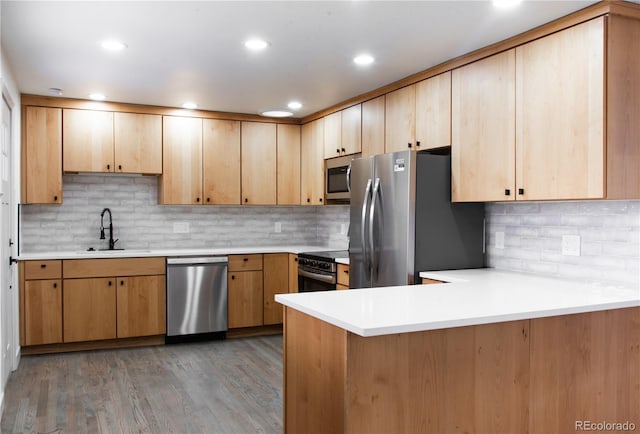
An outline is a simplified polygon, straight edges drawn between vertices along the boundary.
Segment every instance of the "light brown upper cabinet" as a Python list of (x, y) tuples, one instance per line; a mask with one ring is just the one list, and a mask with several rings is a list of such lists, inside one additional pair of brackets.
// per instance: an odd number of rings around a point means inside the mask
[(116, 113), (114, 115), (114, 124), (115, 138), (114, 142), (115, 164), (115, 171), (119, 173), (129, 173), (154, 175), (162, 173), (162, 119), (160, 115), (127, 113)]
[(198, 118), (163, 116), (163, 172), (159, 184), (159, 203), (176, 205), (189, 204), (202, 204), (202, 198), (202, 120)]
[(640, 60), (628, 54), (640, 36), (640, 21), (619, 16), (612, 15), (597, 18), (525, 44), (509, 51), (454, 70), (452, 77), (452, 196), (454, 201), (613, 199), (640, 199), (640, 123), (629, 120), (640, 118), (640, 86), (635, 84), (640, 73)]
[(113, 112), (94, 111), (90, 110), (63, 109), (63, 168), (65, 172), (114, 172), (114, 116)]
[(41, 204), (62, 203), (62, 110), (58, 108), (32, 107), (25, 107), (25, 136), (22, 160), (23, 168), (23, 195), (22, 199), (23, 203)]
[(361, 146), (362, 158), (385, 153), (385, 95), (373, 99), (362, 103), (362, 117)]
[(533, 200), (601, 198), (605, 196), (604, 83), (605, 68), (604, 64), (605, 18), (599, 18), (520, 46), (516, 48), (516, 175), (517, 199)]
[(162, 170), (162, 124), (160, 115), (125, 113), (70, 109), (63, 109), (63, 168), (65, 172), (133, 173), (148, 174), (160, 174)]
[(239, 205), (241, 201), (241, 152), (240, 121), (208, 119), (203, 119), (203, 140), (202, 159), (204, 204), (214, 204)]
[(326, 159), (340, 156), (349, 155), (361, 152), (361, 127), (362, 123), (361, 112), (361, 104), (359, 104), (324, 117), (324, 158)]
[(405, 150), (409, 148), (413, 149), (415, 144), (415, 104), (416, 98), (415, 85), (411, 85), (386, 94), (385, 127), (385, 153)]
[(276, 205), (276, 172), (277, 168), (276, 159), (277, 140), (276, 135), (276, 124), (256, 122), (242, 122), (242, 138), (241, 142), (242, 152), (242, 203), (250, 205)]
[(301, 140), (301, 129), (299, 125), (277, 124), (277, 205), (300, 205), (300, 168), (301, 158), (300, 154)]
[(324, 117), (301, 126), (301, 205), (322, 205), (324, 202), (324, 129)]
[(513, 49), (453, 70), (452, 78), (452, 201), (494, 201), (514, 198), (515, 174), (514, 165), (515, 153), (515, 50)]
[(451, 72), (449, 71), (416, 83), (416, 119), (415, 123), (416, 133), (416, 149), (420, 150), (446, 147), (451, 145)]

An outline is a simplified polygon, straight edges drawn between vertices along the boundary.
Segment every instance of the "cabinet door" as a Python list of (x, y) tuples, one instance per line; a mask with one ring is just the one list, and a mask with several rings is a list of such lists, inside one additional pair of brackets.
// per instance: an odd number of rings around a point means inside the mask
[(453, 70), (452, 78), (452, 202), (513, 200), (515, 193), (515, 53), (513, 49)]
[(300, 201), (300, 156), (301, 138), (300, 125), (277, 124), (277, 205), (299, 205)]
[(229, 273), (228, 280), (228, 322), (229, 328), (235, 328), (257, 326), (263, 325), (263, 271), (244, 271)]
[(65, 172), (114, 172), (114, 120), (112, 112), (108, 112), (85, 110), (63, 109), (63, 168)]
[(385, 124), (386, 128), (385, 137), (385, 151), (386, 153), (410, 149), (414, 149), (415, 141), (415, 114), (416, 104), (415, 85), (411, 85), (386, 94), (386, 110)]
[(254, 205), (276, 205), (276, 172), (277, 168), (276, 161), (276, 125), (271, 123), (249, 122), (242, 122), (242, 158), (242, 190), (243, 204)]
[(362, 103), (362, 144), (361, 148), (362, 152), (362, 158), (385, 153), (385, 105), (386, 97), (383, 95), (372, 100)]
[(361, 127), (362, 123), (361, 110), (361, 105), (357, 104), (342, 111), (342, 117), (341, 140), (342, 145), (341, 150), (343, 155), (355, 154), (361, 152)]
[(162, 119), (161, 115), (125, 113), (115, 113), (114, 120), (115, 142), (114, 140), (115, 168), (116, 172), (123, 173), (150, 174), (162, 174)]
[(289, 254), (289, 293), (298, 293), (298, 254)]
[(25, 288), (24, 292), (25, 300), (24, 304), (25, 314), (25, 345), (37, 345), (58, 343), (62, 343), (62, 289), (61, 280), (36, 280), (34, 281), (25, 281)]
[(24, 173), (23, 184), (24, 195), (23, 199), (24, 203), (40, 204), (55, 203), (62, 203), (62, 110), (58, 108), (26, 107), (25, 112), (25, 145), (23, 150), (22, 161)]
[(150, 276), (121, 277), (115, 278), (117, 285), (117, 338), (159, 335), (166, 334), (166, 300), (165, 275)]
[(196, 118), (163, 116), (163, 173), (160, 179), (159, 188), (159, 203), (164, 204), (202, 204), (202, 120)]
[(99, 340), (116, 338), (116, 291), (115, 278), (92, 278), (88, 279), (65, 279), (63, 295), (63, 339), (64, 343)]
[(283, 323), (283, 306), (275, 301), (275, 294), (289, 293), (289, 258), (287, 253), (278, 253), (274, 254), (264, 254), (264, 267), (263, 272), (264, 286), (263, 307), (264, 305), (263, 320), (264, 325), (279, 324)]
[(324, 147), (323, 143), (324, 119), (318, 119), (302, 126), (301, 157), (301, 205), (322, 205), (324, 194)]
[(416, 84), (416, 150), (430, 149), (451, 146), (451, 72), (447, 72), (422, 81)]
[(216, 204), (239, 205), (241, 200), (240, 139), (240, 121), (203, 119), (203, 195), (205, 204)]
[(342, 117), (341, 112), (336, 112), (324, 117), (324, 131), (323, 129), (324, 155), (325, 159), (336, 157), (342, 155), (342, 141), (341, 137), (342, 125)]
[(604, 18), (601, 17), (520, 46), (516, 48), (516, 115), (517, 199), (533, 200), (574, 199), (590, 199), (601, 198), (605, 196), (604, 79)]

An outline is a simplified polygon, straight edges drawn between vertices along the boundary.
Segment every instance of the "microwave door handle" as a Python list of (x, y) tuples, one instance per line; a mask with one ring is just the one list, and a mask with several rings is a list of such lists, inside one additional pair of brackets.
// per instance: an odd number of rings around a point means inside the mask
[(377, 200), (380, 193), (380, 178), (376, 178), (373, 189), (371, 202), (369, 216), (369, 248), (371, 260), (371, 279), (373, 285), (373, 280), (374, 274), (377, 278), (378, 259), (377, 256), (375, 243), (374, 236), (374, 223), (376, 218), (377, 210)]
[(351, 190), (351, 169), (352, 167), (351, 162), (350, 162), (347, 169), (346, 176), (347, 190), (350, 194)]
[(367, 252), (366, 224), (367, 218), (368, 204), (368, 200), (370, 196), (372, 184), (372, 179), (369, 179), (366, 186), (363, 199), (361, 214), (361, 241), (363, 261), (365, 268), (366, 272), (370, 275), (370, 267)]

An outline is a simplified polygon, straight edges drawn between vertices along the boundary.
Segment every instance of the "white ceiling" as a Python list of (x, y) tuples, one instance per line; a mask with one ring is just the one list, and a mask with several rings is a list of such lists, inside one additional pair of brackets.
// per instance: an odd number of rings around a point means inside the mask
[[(295, 99), (305, 104), (295, 115), (302, 117), (476, 49), (509, 37), (587, 6), (596, 1), (526, 1), (512, 9), (498, 10), (488, 1), (283, 1), (115, 2), (3, 1), (1, 5), (1, 42), (20, 92), (47, 96), (49, 87), (62, 88), (64, 97), (85, 98), (92, 92), (103, 92), (108, 100), (175, 107), (188, 100), (195, 101), (201, 109), (255, 114), (267, 109), (285, 108), (288, 101)], [(269, 41), (271, 47), (260, 53), (247, 52), (242, 43), (251, 36), (259, 36)], [(117, 38), (129, 45), (127, 50), (117, 53), (104, 52), (98, 43), (106, 38)], [(368, 52), (377, 59), (368, 69), (356, 66), (351, 59), (360, 52)]]

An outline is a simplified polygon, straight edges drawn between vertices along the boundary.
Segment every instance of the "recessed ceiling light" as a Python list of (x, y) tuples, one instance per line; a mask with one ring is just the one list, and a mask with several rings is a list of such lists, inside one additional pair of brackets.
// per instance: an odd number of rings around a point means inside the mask
[(259, 51), (264, 49), (268, 47), (269, 43), (265, 41), (260, 39), (250, 39), (245, 42), (245, 47), (253, 51)]
[(288, 117), (293, 115), (293, 113), (288, 111), (278, 110), (268, 110), (270, 111), (265, 111), (261, 113), (262, 116), (269, 117)]
[(106, 97), (104, 94), (98, 93), (91, 93), (90, 95), (89, 93), (89, 98), (96, 101), (102, 101), (106, 99)]
[(197, 104), (192, 102), (186, 102), (182, 104), (182, 108), (192, 110), (197, 108)]
[(49, 93), (54, 96), (61, 96), (63, 92), (64, 91), (60, 88), (52, 87), (48, 89), (48, 91)]
[(101, 47), (106, 50), (109, 51), (119, 51), (124, 50), (128, 46), (122, 42), (115, 40), (105, 40), (101, 42)]
[(506, 8), (514, 6), (520, 3), (521, 3), (522, 0), (492, 0), (493, 5), (498, 8)]
[(301, 108), (302, 106), (301, 102), (293, 101), (288, 103), (288, 108), (293, 109), (291, 110), (296, 110)]
[(374, 58), (371, 56), (366, 54), (362, 54), (357, 56), (353, 59), (354, 63), (364, 66), (369, 65), (374, 62)]

